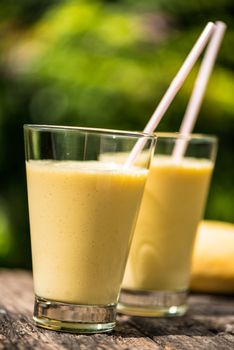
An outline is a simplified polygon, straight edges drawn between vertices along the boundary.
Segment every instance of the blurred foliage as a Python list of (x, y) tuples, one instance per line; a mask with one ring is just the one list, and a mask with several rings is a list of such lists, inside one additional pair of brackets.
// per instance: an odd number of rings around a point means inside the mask
[[(51, 1), (21, 0), (20, 2), (1, 0), (0, 9), (0, 142), (0, 172), (1, 180), (0, 203), (0, 265), (30, 267), (28, 217), (27, 208), (22, 127), (23, 123), (36, 123), (59, 124), (139, 130), (141, 131), (207, 21), (219, 19), (228, 23), (228, 30), (213, 74), (211, 79), (195, 131), (205, 133), (216, 134), (221, 141), (206, 214), (207, 218), (234, 221), (233, 202), (234, 191), (233, 187), (234, 169), (233, 163), (234, 77), (234, 29), (233, 25), (234, 5), (231, 0), (204, 0), (196, 1), (176, 0), (68, 1)], [(159, 126), (159, 130), (177, 131), (179, 127), (199, 65), (194, 69)]]

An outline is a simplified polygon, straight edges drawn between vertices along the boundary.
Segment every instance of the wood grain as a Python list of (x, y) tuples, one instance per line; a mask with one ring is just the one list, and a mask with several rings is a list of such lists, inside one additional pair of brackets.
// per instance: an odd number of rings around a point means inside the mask
[(189, 297), (190, 310), (186, 316), (175, 318), (144, 318), (123, 316), (119, 315), (117, 327), (113, 332), (108, 334), (80, 335), (43, 330), (35, 326), (32, 320), (33, 296), (32, 278), (30, 272), (20, 271), (13, 271), (1, 270), (0, 275), (0, 349), (12, 350), (17, 349), (23, 350), (32, 349), (54, 350), (75, 349), (91, 349), (103, 350), (107, 349), (144, 350), (153, 349), (176, 350), (204, 349), (209, 350), (234, 350), (234, 297), (203, 295), (193, 295)]

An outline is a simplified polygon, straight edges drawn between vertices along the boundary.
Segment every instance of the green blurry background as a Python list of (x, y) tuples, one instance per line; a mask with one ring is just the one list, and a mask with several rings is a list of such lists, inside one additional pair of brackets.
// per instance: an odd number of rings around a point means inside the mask
[[(205, 133), (216, 134), (219, 138), (219, 151), (205, 217), (234, 222), (234, 190), (232, 182), (234, 177), (233, 150), (234, 112), (234, 23), (234, 4), (232, 0), (145, 0), (93, 1), (1, 0), (0, 7), (0, 207), (0, 266), (30, 267), (30, 248), (24, 162), (24, 153), (22, 125), (28, 123), (62, 124), (137, 130), (142, 130), (148, 119), (207, 21), (219, 19), (224, 21), (229, 25), (216, 66), (210, 82), (195, 131)], [(174, 101), (158, 129), (166, 131), (178, 131), (199, 65), (196, 65), (178, 96)]]

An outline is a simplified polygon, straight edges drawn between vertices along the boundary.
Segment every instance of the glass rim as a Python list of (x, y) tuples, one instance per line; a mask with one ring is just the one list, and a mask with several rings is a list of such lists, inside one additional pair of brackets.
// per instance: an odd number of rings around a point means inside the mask
[(162, 139), (166, 140), (167, 139), (172, 140), (176, 140), (181, 139), (179, 140), (196, 141), (196, 140), (199, 141), (210, 142), (217, 143), (218, 139), (217, 136), (209, 134), (192, 133), (188, 135), (184, 135), (178, 132), (156, 132), (153, 134), (157, 137), (157, 141), (161, 141), (159, 140)]
[(153, 139), (157, 139), (157, 135), (143, 132), (133, 131), (119, 130), (103, 128), (82, 127), (78, 126), (68, 126), (58, 125), (36, 124), (24, 124), (23, 126), (24, 130), (43, 131), (53, 132), (54, 131), (64, 131), (85, 132), (93, 134), (100, 134), (126, 137), (141, 138), (145, 138), (153, 140)]

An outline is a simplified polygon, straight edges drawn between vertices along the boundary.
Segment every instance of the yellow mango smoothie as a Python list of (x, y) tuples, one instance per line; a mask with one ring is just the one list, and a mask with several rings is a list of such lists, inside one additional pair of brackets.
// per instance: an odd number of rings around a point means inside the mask
[(67, 303), (101, 305), (116, 304), (126, 261), (127, 255), (139, 208), (148, 171), (137, 167), (124, 168), (123, 166), (96, 161), (77, 161), (31, 160), (26, 162), (30, 223), (33, 263), (34, 285), (36, 295), (43, 298)]
[(122, 286), (125, 289), (131, 290), (154, 291), (182, 291), (187, 289), (189, 284), (192, 253), (193, 246), (198, 223), (202, 217), (206, 198), (213, 167), (213, 162), (205, 159), (186, 158), (182, 158), (179, 162), (169, 156), (165, 156), (157, 155), (154, 159), (151, 166), (146, 186), (129, 256)]

